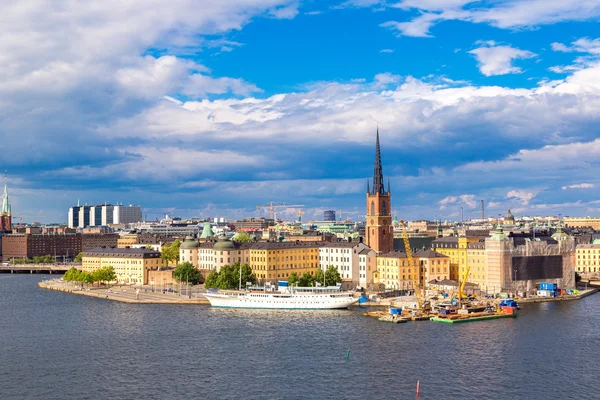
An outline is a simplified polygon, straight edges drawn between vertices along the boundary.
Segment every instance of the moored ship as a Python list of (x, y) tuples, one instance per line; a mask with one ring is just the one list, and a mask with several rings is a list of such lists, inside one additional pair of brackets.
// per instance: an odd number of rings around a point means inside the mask
[(286, 309), (305, 310), (328, 309), (345, 309), (358, 301), (358, 297), (354, 297), (353, 291), (342, 291), (340, 286), (316, 287), (290, 287), (286, 281), (280, 281), (278, 287), (278, 291), (266, 287), (261, 290), (231, 291), (209, 291), (205, 295), (213, 307), (230, 308), (269, 309)]

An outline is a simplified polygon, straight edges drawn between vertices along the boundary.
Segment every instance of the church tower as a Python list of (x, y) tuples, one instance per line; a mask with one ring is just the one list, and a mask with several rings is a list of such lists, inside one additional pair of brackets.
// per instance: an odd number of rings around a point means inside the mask
[(391, 197), (389, 179), (387, 190), (384, 185), (380, 151), (379, 134), (377, 127), (375, 162), (372, 189), (367, 181), (367, 188), (366, 205), (367, 209), (366, 216), (366, 229), (365, 233), (366, 239), (366, 244), (379, 254), (383, 254), (388, 253), (394, 250), (393, 241), (393, 230), (391, 214)]
[(7, 184), (5, 184), (3, 196), (2, 201), (2, 207), (0, 210), (0, 232), (8, 232), (12, 231), (12, 218), (11, 205), (8, 196), (8, 191)]

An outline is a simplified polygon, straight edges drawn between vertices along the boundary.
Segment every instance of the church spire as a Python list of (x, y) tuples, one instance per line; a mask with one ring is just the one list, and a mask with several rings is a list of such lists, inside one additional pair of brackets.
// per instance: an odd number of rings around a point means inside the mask
[[(11, 210), (10, 209), (10, 204), (8, 196), (8, 192), (7, 183), (5, 182), (4, 190), (2, 204), (1, 214), (10, 214)], [(5, 171), (5, 180), (6, 182), (6, 173)]]
[(380, 149), (379, 134), (378, 128), (377, 126), (376, 145), (376, 151), (374, 168), (373, 185), (371, 193), (374, 194), (386, 194), (384, 185), (383, 181), (383, 177), (381, 161)]

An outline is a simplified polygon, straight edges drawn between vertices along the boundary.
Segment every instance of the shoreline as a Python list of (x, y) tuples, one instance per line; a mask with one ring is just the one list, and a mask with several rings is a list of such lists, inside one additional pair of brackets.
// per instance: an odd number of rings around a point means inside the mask
[(180, 304), (210, 305), (210, 303), (205, 297), (187, 298), (171, 293), (149, 292), (140, 290), (139, 299), (136, 296), (135, 289), (129, 288), (123, 289), (117, 285), (110, 287), (97, 287), (81, 289), (79, 286), (75, 286), (62, 281), (43, 281), (38, 283), (38, 288), (49, 290), (84, 296), (106, 300), (132, 304), (169, 304), (182, 305)]

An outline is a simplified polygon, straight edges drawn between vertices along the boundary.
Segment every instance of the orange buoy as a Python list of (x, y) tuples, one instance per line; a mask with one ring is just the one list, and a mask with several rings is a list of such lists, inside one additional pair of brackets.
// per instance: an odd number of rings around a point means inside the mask
[(416, 395), (419, 396), (420, 394), (420, 380), (417, 381), (416, 390)]

